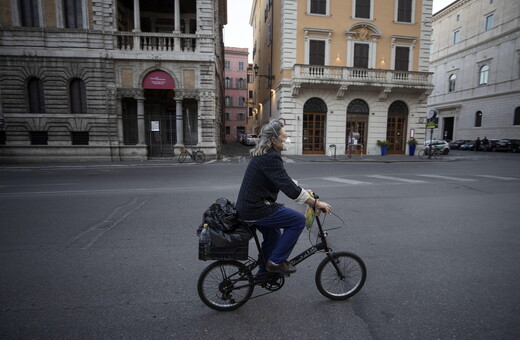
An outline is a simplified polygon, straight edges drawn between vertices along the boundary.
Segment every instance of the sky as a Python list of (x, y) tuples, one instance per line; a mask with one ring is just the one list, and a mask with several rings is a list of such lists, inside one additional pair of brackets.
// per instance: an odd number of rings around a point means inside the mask
[[(236, 47), (249, 48), (250, 54), (249, 61), (252, 62), (251, 54), (253, 46), (252, 27), (249, 25), (250, 13), (253, 0), (227, 0), (228, 15), (227, 18), (228, 24), (224, 26), (224, 42), (226, 47)], [(436, 13), (456, 0), (433, 0), (433, 13)]]

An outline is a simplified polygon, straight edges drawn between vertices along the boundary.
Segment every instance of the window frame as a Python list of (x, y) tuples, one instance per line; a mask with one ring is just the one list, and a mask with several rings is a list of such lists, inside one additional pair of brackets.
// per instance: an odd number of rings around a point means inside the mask
[[(395, 21), (398, 23), (414, 24), (415, 22), (415, 14), (416, 0), (396, 0), (395, 3)], [(401, 20), (400, 19), (400, 15), (403, 11), (400, 6), (402, 1), (409, 1), (410, 3), (409, 16), (410, 16), (409, 21)]]
[(457, 77), (455, 73), (451, 73), (448, 77), (448, 93), (456, 92), (455, 91), (456, 83), (456, 79)]
[[(16, 9), (17, 13), (16, 17), (18, 21), (17, 24), (22, 27), (43, 27), (42, 12), (42, 5), (40, 0), (16, 0)], [(24, 7), (26, 10), (30, 10), (31, 13), (27, 13), (31, 16), (28, 19), (24, 14)], [(30, 22), (25, 22), (28, 20)]]
[(27, 81), (27, 101), (28, 105), (27, 110), (30, 113), (46, 113), (45, 106), (45, 97), (43, 81), (37, 77), (30, 77)]
[(475, 112), (475, 116), (474, 127), (482, 127), (483, 114), (482, 111), (478, 110), (480, 111)]
[[(307, 15), (324, 16), (330, 16), (330, 0), (307, 0)], [(325, 3), (325, 13), (318, 13), (312, 12), (312, 5), (313, 1), (324, 1)]]
[(520, 106), (518, 107), (516, 107), (514, 112), (513, 115), (513, 125), (516, 126), (520, 126)]
[(485, 14), (485, 18), (484, 31), (486, 31), (491, 30), (494, 26), (494, 13), (490, 13), (486, 15)]
[[(357, 19), (369, 20), (373, 20), (374, 2), (374, 0), (356, 0), (352, 1), (352, 18)], [(368, 17), (358, 17), (357, 15), (358, 1), (368, 1), (370, 2), (369, 7), (370, 5)]]
[(86, 84), (81, 78), (77, 77), (70, 79), (69, 86), (69, 96), (70, 114), (85, 114), (88, 112)]
[(453, 31), (453, 41), (452, 39), (453, 45), (460, 43), (460, 37), (461, 33), (460, 29), (458, 29)]
[[(489, 79), (489, 66), (488, 64), (484, 64), (479, 67), (479, 86), (483, 86), (488, 85)], [(484, 68), (488, 68), (486, 69), (484, 71)]]

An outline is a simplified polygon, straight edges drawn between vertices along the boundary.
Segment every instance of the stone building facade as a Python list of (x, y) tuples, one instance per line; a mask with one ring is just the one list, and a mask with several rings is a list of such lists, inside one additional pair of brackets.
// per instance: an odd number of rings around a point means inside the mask
[(0, 135), (0, 158), (2, 162), (110, 161), (129, 160), (143, 160), (156, 157), (172, 157), (180, 146), (192, 145), (204, 150), (207, 155), (214, 156), (218, 153), (222, 136), (223, 80), (224, 57), (223, 50), (222, 27), (226, 22), (226, 0), (174, 0), (167, 2), (156, 0), (141, 2), (137, 0), (0, 0), (0, 102), (4, 123)]
[(378, 140), (391, 142), (389, 153), (404, 154), (408, 151), (407, 141), (413, 137), (422, 141), (425, 133), (426, 101), (433, 88), (432, 77), (428, 69), (431, 26), (432, 0), (404, 0), (400, 1), (366, 0), (326, 0), (306, 1), (286, 0), (280, 1), (254, 0), (250, 21), (254, 36), (253, 65), (258, 67), (255, 83), (255, 107), (253, 112), (263, 124), (272, 119), (283, 119), (286, 123), (286, 130), (292, 141), (287, 154), (326, 154), (334, 144), (337, 154), (343, 154), (350, 149), (360, 153), (379, 154)]
[(458, 0), (434, 15), (431, 54), (431, 70), (434, 74), (435, 88), (428, 100), (428, 109), (436, 109), (439, 113), (439, 128), (434, 131), (434, 137), (454, 140), (459, 139), (473, 140), (478, 137), (492, 139), (520, 139), (520, 3), (516, 0)]

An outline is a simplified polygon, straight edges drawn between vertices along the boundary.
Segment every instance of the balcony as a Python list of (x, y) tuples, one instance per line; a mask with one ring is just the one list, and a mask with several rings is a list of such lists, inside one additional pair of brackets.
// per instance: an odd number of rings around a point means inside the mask
[(345, 91), (350, 87), (369, 87), (381, 89), (380, 100), (384, 100), (388, 94), (395, 88), (398, 88), (416, 91), (422, 94), (421, 101), (425, 100), (431, 92), (433, 88), (432, 77), (432, 73), (428, 72), (401, 71), (377, 69), (313, 65), (307, 65), (298, 64), (294, 65), (292, 82), (293, 96), (297, 96), (300, 87), (321, 86), (337, 88), (337, 98), (340, 99), (344, 96)]
[(195, 53), (212, 52), (212, 46), (213, 36), (205, 34), (170, 33), (157, 33), (135, 32), (114, 32), (115, 40), (115, 46), (116, 50), (123, 51), (150, 52), (176, 52)]

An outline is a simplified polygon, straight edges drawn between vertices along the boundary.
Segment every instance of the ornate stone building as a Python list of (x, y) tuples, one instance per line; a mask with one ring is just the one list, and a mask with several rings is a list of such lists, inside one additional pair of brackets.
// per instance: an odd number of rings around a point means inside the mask
[(439, 128), (435, 129), (434, 136), (438, 138), (474, 140), (478, 137), (492, 139), (520, 139), (520, 2), (516, 0), (457, 0), (433, 16), (433, 27), (430, 70), (434, 73), (435, 88), (428, 100), (429, 109), (436, 109), (439, 113)]
[(253, 64), (258, 67), (255, 85), (255, 107), (253, 111), (264, 123), (272, 119), (282, 118), (287, 122), (286, 129), (293, 143), (288, 150), (288, 154), (325, 154), (331, 145), (336, 145), (338, 154), (345, 153), (351, 132), (358, 134), (356, 149), (362, 145), (365, 153), (378, 154), (377, 140), (388, 140), (391, 144), (389, 153), (404, 154), (407, 149), (407, 142), (412, 136), (423, 140), (426, 111), (426, 101), (433, 88), (428, 60), (431, 28), (432, 0), (319, 0), (307, 1), (285, 0), (280, 1), (264, 0), (254, 0), (250, 21), (254, 34)]
[(137, 0), (0, 0), (0, 105), (4, 123), (0, 130), (0, 158), (2, 162), (106, 161), (141, 160), (157, 157), (172, 157), (176, 149), (183, 145), (197, 146), (210, 156), (217, 154), (222, 140), (223, 78), (224, 58), (222, 34), (222, 27), (226, 22), (226, 0), (174, 0), (170, 1), (150, 0), (144, 2)]

